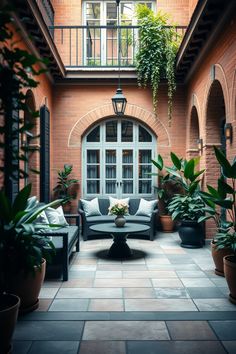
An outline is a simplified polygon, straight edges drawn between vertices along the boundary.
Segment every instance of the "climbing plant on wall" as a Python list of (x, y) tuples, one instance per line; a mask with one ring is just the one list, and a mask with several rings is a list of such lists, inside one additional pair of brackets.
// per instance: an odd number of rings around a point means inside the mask
[(150, 84), (152, 91), (153, 108), (156, 114), (158, 101), (158, 92), (160, 81), (163, 78), (167, 79), (168, 87), (168, 112), (169, 126), (171, 122), (173, 94), (176, 89), (175, 70), (175, 60), (180, 41), (180, 36), (177, 34), (174, 26), (170, 26), (168, 22), (168, 15), (160, 12), (156, 14), (145, 5), (138, 4), (136, 8), (136, 12), (139, 26), (139, 44), (136, 59), (136, 64), (138, 85), (145, 88)]

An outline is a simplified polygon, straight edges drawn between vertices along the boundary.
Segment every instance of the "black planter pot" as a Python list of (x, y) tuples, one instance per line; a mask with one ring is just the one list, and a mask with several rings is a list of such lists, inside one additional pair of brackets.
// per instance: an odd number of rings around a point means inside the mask
[(181, 247), (186, 248), (200, 248), (205, 244), (204, 237), (204, 232), (203, 225), (196, 222), (197, 221), (192, 221), (184, 220), (186, 221), (181, 221), (181, 223), (178, 229), (179, 235), (182, 242), (181, 243)]

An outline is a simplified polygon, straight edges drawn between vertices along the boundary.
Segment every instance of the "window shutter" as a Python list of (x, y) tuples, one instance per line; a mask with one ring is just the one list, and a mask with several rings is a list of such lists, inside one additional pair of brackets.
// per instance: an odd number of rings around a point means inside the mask
[(41, 107), (40, 112), (40, 147), (41, 145), (40, 152), (40, 200), (43, 202), (48, 203), (50, 200), (50, 112), (46, 106), (45, 105)]

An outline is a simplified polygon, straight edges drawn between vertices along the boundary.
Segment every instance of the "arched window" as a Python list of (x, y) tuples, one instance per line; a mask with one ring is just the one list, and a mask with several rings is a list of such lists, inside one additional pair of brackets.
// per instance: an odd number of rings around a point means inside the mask
[(127, 196), (143, 196), (150, 197), (154, 195), (154, 190), (153, 186), (156, 185), (156, 180), (151, 174), (153, 171), (151, 160), (155, 158), (156, 146), (156, 139), (153, 134), (140, 124), (130, 119), (109, 119), (92, 128), (83, 139), (83, 196), (108, 195), (116, 196), (119, 198)]

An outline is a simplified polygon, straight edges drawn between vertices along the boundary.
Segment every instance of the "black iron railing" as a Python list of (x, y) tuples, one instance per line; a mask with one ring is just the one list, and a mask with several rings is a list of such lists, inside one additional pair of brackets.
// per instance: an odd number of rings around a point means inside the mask
[[(47, 26), (50, 27), (54, 26), (54, 9), (50, 0), (36, 0), (36, 4), (37, 3), (40, 10)], [(50, 32), (53, 33), (53, 31)]]
[[(65, 67), (70, 68), (91, 67), (95, 68), (104, 67), (118, 67), (118, 33), (120, 33), (120, 67), (135, 67), (135, 55), (137, 51), (139, 43), (139, 26), (120, 26), (120, 32), (117, 26), (50, 26), (49, 28), (53, 33), (55, 43), (64, 63)], [(176, 26), (176, 35), (178, 34), (183, 35), (186, 29), (184, 26)]]

